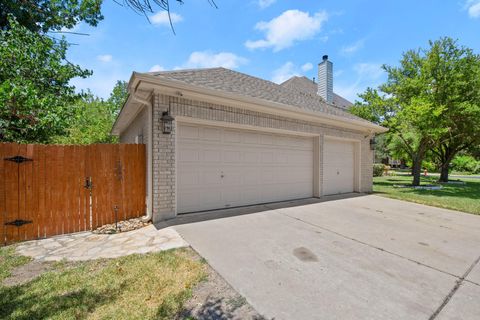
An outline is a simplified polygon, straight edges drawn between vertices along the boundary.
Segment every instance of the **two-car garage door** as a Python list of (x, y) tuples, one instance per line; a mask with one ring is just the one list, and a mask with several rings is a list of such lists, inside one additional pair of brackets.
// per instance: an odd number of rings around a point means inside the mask
[[(245, 130), (180, 123), (178, 128), (177, 147), (177, 212), (182, 213), (232, 207), (312, 197), (314, 182), (314, 158), (313, 137), (293, 136)], [(345, 141), (325, 139), (323, 157), (318, 165), (323, 165), (323, 195), (354, 192), (354, 143)]]
[(177, 168), (178, 175), (177, 186), (177, 212), (181, 213), (278, 201), (313, 197), (313, 141), (311, 137), (290, 136), (243, 130), (185, 124), (180, 124), (178, 132), (177, 149), (178, 153)]

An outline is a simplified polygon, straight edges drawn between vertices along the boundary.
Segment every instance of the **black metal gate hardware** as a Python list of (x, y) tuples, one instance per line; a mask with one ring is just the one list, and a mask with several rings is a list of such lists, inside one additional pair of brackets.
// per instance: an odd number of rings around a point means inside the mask
[(28, 220), (22, 220), (16, 219), (16, 220), (4, 223), (6, 224), (4, 225), (12, 225), (18, 227), (22, 226), (22, 225), (31, 223), (34, 221)]
[(22, 156), (17, 155), (17, 156), (6, 158), (4, 158), (4, 160), (9, 161), (11, 161), (19, 164), (24, 162), (27, 161), (33, 161), (33, 159), (27, 158), (26, 158)]

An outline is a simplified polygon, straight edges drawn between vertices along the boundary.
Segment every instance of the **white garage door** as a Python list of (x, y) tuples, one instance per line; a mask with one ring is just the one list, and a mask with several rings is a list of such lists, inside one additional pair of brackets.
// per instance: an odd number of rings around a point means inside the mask
[(355, 152), (354, 143), (350, 142), (330, 139), (325, 139), (324, 148), (323, 187), (323, 194), (328, 195), (353, 192), (354, 190), (354, 172)]
[(177, 173), (177, 212), (181, 213), (270, 202), (312, 197), (313, 191), (313, 142), (311, 138), (263, 133), (252, 131), (241, 130), (185, 124), (179, 124), (177, 147), (178, 152)]

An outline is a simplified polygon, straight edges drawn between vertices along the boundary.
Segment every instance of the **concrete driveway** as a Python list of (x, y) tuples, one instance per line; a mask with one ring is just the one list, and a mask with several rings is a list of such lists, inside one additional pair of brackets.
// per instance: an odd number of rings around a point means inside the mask
[(248, 302), (267, 318), (284, 319), (480, 319), (480, 217), (472, 215), (369, 195), (339, 200), (285, 207), (281, 204), (261, 206), (243, 209), (232, 209), (223, 213), (259, 212), (193, 223), (185, 223), (174, 227)]

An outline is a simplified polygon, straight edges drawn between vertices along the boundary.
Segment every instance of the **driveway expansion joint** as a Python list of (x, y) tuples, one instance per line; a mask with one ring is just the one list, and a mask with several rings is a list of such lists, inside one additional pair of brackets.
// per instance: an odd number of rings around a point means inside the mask
[(462, 276), (457, 280), (455, 285), (452, 289), (444, 299), (442, 303), (435, 311), (430, 317), (429, 320), (434, 320), (448, 303), (458, 290), (464, 281), (465, 282), (472, 282), (465, 279), (479, 262), (480, 260), (480, 255), (471, 265)]

